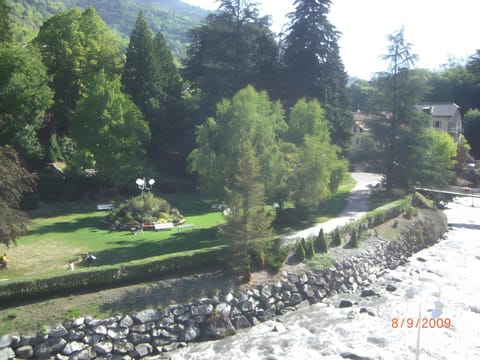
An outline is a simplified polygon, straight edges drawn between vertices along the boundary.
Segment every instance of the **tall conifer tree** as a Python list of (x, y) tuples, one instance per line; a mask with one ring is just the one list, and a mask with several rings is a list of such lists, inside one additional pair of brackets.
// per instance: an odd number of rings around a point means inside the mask
[(352, 119), (349, 111), (346, 92), (347, 78), (342, 61), (339, 54), (338, 40), (340, 34), (330, 22), (327, 17), (331, 2), (330, 0), (295, 0), (296, 11), (289, 15), (291, 22), (288, 33), (284, 41), (284, 50), (283, 59), (285, 75), (284, 98), (289, 107), (302, 97), (318, 99), (327, 112), (327, 117), (330, 122), (330, 129), (334, 143), (343, 146), (348, 142)]
[(142, 13), (139, 13), (130, 37), (130, 41), (126, 53), (126, 61), (122, 77), (122, 84), (125, 90), (131, 97), (133, 101), (140, 109), (148, 120), (153, 114), (155, 106), (155, 102), (154, 95), (155, 91), (154, 82), (155, 78), (154, 73), (153, 42), (151, 32)]
[(192, 39), (188, 52), (184, 76), (195, 86), (202, 90), (205, 109), (208, 115), (212, 115), (215, 109), (215, 105), (223, 98), (232, 97), (235, 93), (249, 84), (258, 89), (265, 89), (275, 96), (278, 86), (274, 86), (274, 76), (277, 65), (277, 58), (278, 50), (273, 34), (269, 29), (269, 17), (259, 17), (257, 5), (250, 0), (221, 0), (218, 12), (209, 16), (205, 24), (190, 31), (190, 35)]
[(260, 167), (253, 148), (249, 146), (244, 150), (237, 164), (238, 170), (234, 181), (227, 190), (229, 199), (228, 204), (231, 211), (226, 224), (222, 229), (222, 233), (229, 239), (231, 247), (231, 254), (230, 265), (235, 273), (243, 276), (243, 281), (248, 282), (250, 279), (249, 250), (259, 244), (254, 244), (271, 235), (271, 227), (272, 217), (265, 209), (265, 199), (264, 188), (260, 178)]
[(160, 32), (153, 36), (142, 13), (138, 14), (137, 20), (131, 35), (126, 55), (126, 62), (122, 80), (125, 91), (130, 94), (134, 102), (141, 110), (149, 124), (152, 137), (148, 152), (149, 159), (157, 163), (163, 163), (168, 160), (168, 152), (175, 146), (183, 128), (179, 121), (181, 114), (182, 81), (163, 36)]

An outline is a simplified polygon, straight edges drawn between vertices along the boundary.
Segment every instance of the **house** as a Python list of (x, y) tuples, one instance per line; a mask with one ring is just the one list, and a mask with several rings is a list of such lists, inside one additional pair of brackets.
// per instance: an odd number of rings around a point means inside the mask
[[(454, 103), (444, 103), (424, 103), (416, 105), (416, 110), (429, 114), (432, 118), (429, 125), (437, 131), (445, 131), (449, 133), (457, 144), (459, 143), (463, 132), (462, 119), (459, 106)], [(353, 119), (351, 143), (352, 148), (358, 148), (361, 143), (362, 132), (369, 131), (368, 123), (372, 121), (389, 121), (391, 118), (391, 113), (384, 112), (374, 113), (369, 113), (358, 111), (353, 114)]]
[(432, 116), (431, 126), (437, 131), (444, 131), (450, 134), (457, 145), (460, 141), (460, 137), (463, 132), (462, 119), (459, 106), (454, 103), (424, 103), (422, 104), (416, 105), (417, 110), (424, 112)]
[(374, 121), (385, 121), (391, 119), (391, 114), (386, 112), (372, 113), (363, 112), (359, 110), (353, 114), (353, 120), (352, 129), (351, 144), (352, 148), (356, 148), (360, 147), (363, 135), (369, 131), (368, 123)]

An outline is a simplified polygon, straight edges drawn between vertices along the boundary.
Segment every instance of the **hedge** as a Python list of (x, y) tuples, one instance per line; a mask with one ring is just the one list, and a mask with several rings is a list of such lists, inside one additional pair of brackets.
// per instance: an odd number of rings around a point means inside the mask
[(104, 266), (100, 268), (90, 268), (67, 273), (63, 275), (13, 282), (0, 286), (0, 303), (4, 304), (26, 300), (47, 298), (57, 295), (65, 295), (89, 290), (106, 288), (159, 278), (165, 276), (183, 274), (211, 267), (218, 267), (223, 265), (225, 257), (225, 246), (218, 246), (212, 248), (183, 252), (177, 255), (172, 254), (128, 262), (124, 265)]
[(361, 236), (367, 229), (371, 229), (384, 223), (412, 209), (412, 195), (409, 195), (404, 198), (384, 205), (371, 211), (366, 214), (358, 220), (337, 228), (342, 235), (351, 235), (353, 231), (357, 231), (358, 240), (360, 240)]

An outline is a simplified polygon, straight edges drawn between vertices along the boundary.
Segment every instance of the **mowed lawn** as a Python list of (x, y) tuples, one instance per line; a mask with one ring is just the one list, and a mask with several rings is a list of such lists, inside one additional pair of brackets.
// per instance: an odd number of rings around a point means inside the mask
[[(6, 252), (10, 261), (10, 269), (0, 271), (0, 282), (16, 279), (47, 276), (66, 273), (68, 261), (77, 261), (87, 252), (93, 253), (97, 258), (93, 266), (120, 264), (139, 259), (220, 245), (222, 242), (216, 236), (216, 226), (224, 221), (222, 213), (211, 209), (212, 201), (199, 194), (176, 194), (163, 197), (174, 207), (178, 209), (186, 218), (186, 224), (195, 225), (191, 232), (178, 232), (177, 230), (147, 231), (134, 236), (130, 231), (111, 231), (101, 223), (107, 212), (95, 211), (98, 201), (55, 202), (47, 204), (41, 204), (40, 208), (29, 213), (32, 223), (28, 235), (18, 239), (18, 245), (8, 248), (2, 247), (0, 252)], [(80, 271), (82, 266), (76, 265), (75, 271)]]

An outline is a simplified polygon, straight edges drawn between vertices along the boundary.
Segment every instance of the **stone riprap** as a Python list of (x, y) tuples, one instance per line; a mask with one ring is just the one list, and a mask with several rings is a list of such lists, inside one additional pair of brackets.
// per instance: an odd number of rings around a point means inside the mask
[[(254, 287), (246, 287), (235, 292), (221, 293), (214, 297), (198, 299), (190, 304), (172, 305), (159, 309), (149, 309), (104, 320), (97, 320), (90, 317), (85, 317), (67, 321), (46, 333), (39, 332), (36, 336), (7, 335), (0, 338), (0, 359), (163, 359), (168, 358), (168, 352), (185, 345), (190, 342), (217, 339), (235, 334), (237, 330), (248, 327), (303, 306), (321, 301), (330, 295), (350, 293), (357, 293), (364, 297), (378, 295), (368, 287), (378, 277), (382, 276), (386, 269), (392, 269), (406, 262), (408, 257), (422, 249), (434, 244), (447, 229), (446, 220), (439, 215), (429, 216), (417, 221), (397, 239), (390, 241), (379, 241), (364, 249), (360, 249), (355, 255), (332, 263), (328, 269), (308, 271), (300, 274), (282, 272), (278, 281)], [(352, 306), (352, 301), (342, 300), (337, 306), (344, 307)], [(392, 284), (388, 291), (395, 291)]]

